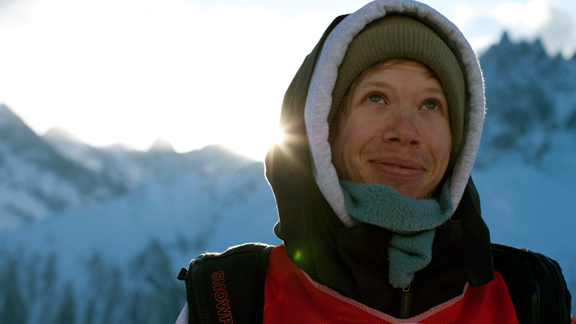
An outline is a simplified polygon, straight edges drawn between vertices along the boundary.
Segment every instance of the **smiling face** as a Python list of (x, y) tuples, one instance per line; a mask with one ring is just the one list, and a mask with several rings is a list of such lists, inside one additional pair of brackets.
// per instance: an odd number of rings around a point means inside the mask
[(381, 63), (365, 75), (361, 75), (341, 107), (342, 113), (337, 118), (337, 136), (332, 142), (332, 160), (340, 180), (388, 185), (403, 195), (418, 199), (429, 198), (441, 181), (448, 166), (452, 141), (448, 105), (442, 86), (431, 70), (425, 65), (417, 61), (392, 59)]

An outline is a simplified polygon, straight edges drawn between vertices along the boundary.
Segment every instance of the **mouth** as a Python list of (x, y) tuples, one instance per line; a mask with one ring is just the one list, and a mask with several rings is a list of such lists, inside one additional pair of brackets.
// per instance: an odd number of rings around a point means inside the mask
[(425, 171), (424, 167), (420, 164), (412, 161), (400, 159), (392, 158), (381, 158), (368, 161), (374, 166), (374, 168), (378, 171), (392, 177), (396, 178), (405, 179), (415, 178), (421, 176)]

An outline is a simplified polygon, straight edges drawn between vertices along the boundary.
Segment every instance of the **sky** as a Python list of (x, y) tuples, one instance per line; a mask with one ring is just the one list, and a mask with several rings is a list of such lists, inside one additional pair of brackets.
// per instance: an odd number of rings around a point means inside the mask
[[(121, 142), (139, 150), (147, 150), (157, 137), (169, 140), (178, 152), (184, 152), (211, 144), (224, 144), (240, 153), (262, 160), (268, 146), (280, 137), (277, 122), (284, 93), (295, 73), (333, 18), (356, 10), (368, 2), (353, 0), (210, 0), (0, 0), (0, 103), (4, 103), (40, 135), (55, 127), (63, 128), (91, 145), (106, 146)], [(513, 41), (541, 38), (549, 54), (570, 58), (576, 50), (576, 0), (460, 0), (429, 0), (423, 1), (444, 14), (458, 26), (479, 54), (499, 40), (505, 29)]]

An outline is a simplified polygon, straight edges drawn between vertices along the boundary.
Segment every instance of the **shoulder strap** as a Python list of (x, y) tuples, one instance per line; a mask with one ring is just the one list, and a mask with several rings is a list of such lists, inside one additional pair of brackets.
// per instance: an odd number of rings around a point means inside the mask
[(264, 302), (264, 285), (269, 254), (273, 246), (256, 243), (251, 243), (233, 247), (222, 253), (209, 253), (200, 255), (190, 263), (189, 270), (183, 267), (177, 278), (185, 281), (187, 298), (189, 310), (189, 324), (231, 323), (262, 323), (262, 318)]
[(495, 270), (501, 274), (507, 285), (520, 324), (545, 324), (549, 323), (570, 324), (571, 310), (571, 297), (560, 267), (557, 262), (541, 254), (529, 251), (496, 244), (492, 244), (492, 250)]

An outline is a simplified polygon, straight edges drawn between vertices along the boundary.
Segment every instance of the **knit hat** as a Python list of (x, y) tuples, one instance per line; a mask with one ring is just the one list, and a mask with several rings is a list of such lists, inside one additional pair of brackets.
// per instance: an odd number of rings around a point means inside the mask
[(354, 81), (364, 70), (377, 63), (392, 58), (407, 58), (419, 61), (431, 68), (438, 77), (445, 93), (450, 114), (450, 124), (452, 135), (452, 146), (449, 167), (453, 167), (458, 155), (462, 140), (465, 105), (465, 90), (466, 86), (461, 68), (453, 53), (439, 36), (430, 28), (418, 20), (406, 16), (390, 15), (376, 20), (369, 24), (353, 39), (348, 48), (338, 71), (338, 75), (332, 96), (332, 105), (328, 118), (328, 122), (331, 126), (346, 93)]

